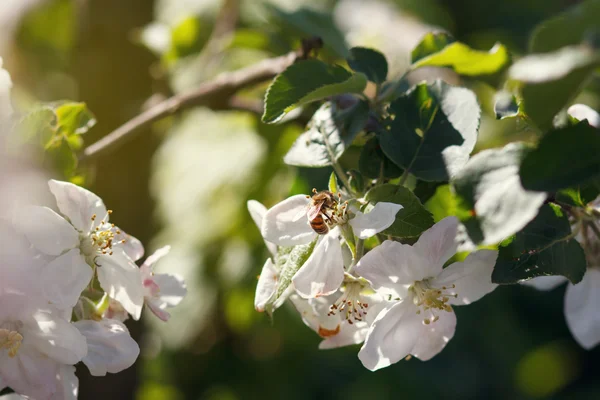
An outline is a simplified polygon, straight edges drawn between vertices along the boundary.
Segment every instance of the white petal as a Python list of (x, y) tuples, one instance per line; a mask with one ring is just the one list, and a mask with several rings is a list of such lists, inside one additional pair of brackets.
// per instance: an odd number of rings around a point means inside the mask
[(78, 249), (73, 249), (56, 258), (45, 266), (42, 270), (40, 277), (46, 298), (58, 308), (63, 309), (73, 308), (77, 302), (82, 292), (89, 283), (93, 275), (93, 270), (86, 262)]
[(255, 295), (255, 309), (259, 312), (264, 312), (264, 308), (269, 300), (275, 292), (278, 279), (278, 274), (270, 258), (266, 260), (266, 261), (262, 269), (257, 285)]
[(600, 270), (591, 268), (587, 272), (583, 280), (576, 285), (568, 285), (565, 296), (565, 315), (567, 324), (573, 336), (580, 345), (587, 350), (591, 349), (600, 343), (600, 312), (597, 311), (600, 304)]
[(364, 344), (359, 353), (359, 358), (365, 367), (373, 371), (390, 365), (404, 358), (410, 354), (422, 360), (428, 360), (440, 352), (454, 335), (456, 324), (456, 317), (454, 312), (440, 312), (438, 320), (428, 325), (424, 323), (422, 314), (416, 314), (417, 309), (411, 301), (402, 301), (380, 313), (371, 327)]
[(446, 345), (453, 337), (456, 329), (456, 314), (453, 312), (446, 312), (442, 311), (436, 315), (440, 318), (436, 321), (429, 324), (429, 325), (421, 323), (421, 329), (418, 340), (414, 348), (412, 349), (411, 354), (423, 361), (429, 360), (443, 350)]
[(3, 377), (4, 385), (11, 387), (16, 392), (24, 396), (18, 399), (53, 399), (53, 397), (59, 389), (57, 386), (56, 375), (59, 365), (53, 360), (23, 344), (19, 350), (16, 356), (11, 358), (4, 354), (0, 367), (0, 373)]
[(538, 290), (545, 291), (549, 291), (554, 289), (562, 284), (568, 282), (568, 279), (562, 276), (541, 276), (525, 281), (521, 282), (523, 285), (532, 287)]
[[(247, 207), (252, 219), (260, 231), (262, 227), (262, 223), (264, 216), (267, 211), (266, 207), (261, 203), (255, 200), (249, 200), (247, 203)], [(267, 248), (272, 255), (277, 255), (277, 245), (273, 243), (269, 242), (265, 240), (265, 244)]]
[(260, 230), (262, 226), (262, 222), (265, 214), (267, 212), (267, 208), (261, 203), (255, 200), (249, 200), (247, 203), (247, 208), (249, 212), (251, 217), (258, 228)]
[(88, 232), (93, 225), (91, 216), (96, 215), (96, 222), (107, 217), (107, 210), (102, 201), (97, 195), (85, 189), (71, 183), (51, 180), (48, 183), (50, 190), (56, 199), (58, 207), (62, 214), (69, 218), (74, 227), (81, 232)]
[(295, 195), (275, 205), (265, 213), (262, 223), (261, 229), (261, 233), (265, 240), (281, 246), (291, 246), (310, 243), (317, 234), (310, 226), (306, 214), (309, 201), (304, 195)]
[(142, 258), (144, 254), (144, 248), (141, 242), (136, 238), (130, 235), (129, 235), (119, 228), (115, 226), (110, 228), (115, 234), (114, 243), (119, 246), (132, 261), (136, 261)]
[(78, 379), (75, 374), (75, 367), (66, 365), (62, 365), (59, 369), (59, 372), (57, 376), (58, 383), (60, 387), (57, 399), (64, 400), (77, 400), (78, 394), (78, 388), (79, 384)]
[(96, 376), (104, 376), (108, 373), (117, 373), (131, 366), (135, 361), (139, 354), (139, 347), (135, 341), (131, 337), (125, 325), (118, 321), (114, 320), (109, 320), (95, 321), (86, 320), (73, 323), (86, 338), (89, 350), (83, 361), (90, 371), (91, 375)]
[(38, 311), (31, 316), (32, 322), (27, 326), (26, 331), (23, 335), (27, 340), (41, 352), (60, 363), (69, 364), (74, 364), (80, 361), (87, 353), (87, 347), (85, 339), (71, 323), (49, 312), (43, 311)]
[(112, 255), (101, 255), (96, 258), (97, 270), (98, 278), (101, 286), (107, 293), (112, 298), (116, 300), (131, 314), (134, 319), (139, 319), (144, 302), (144, 293), (140, 269), (122, 252), (115, 251)]
[(373, 323), (368, 333), (364, 344), (359, 352), (358, 357), (366, 368), (373, 371), (383, 368), (395, 363), (409, 355), (417, 343), (423, 322), (422, 317), (416, 314), (417, 308), (409, 301), (403, 301), (395, 304), (390, 308), (384, 309), (377, 317)]
[(397, 212), (403, 208), (403, 206), (398, 204), (386, 202), (380, 202), (375, 205), (371, 211), (365, 214), (359, 211), (357, 212), (355, 217), (349, 222), (353, 229), (355, 235), (362, 239), (369, 238), (386, 229), (394, 223)]
[(336, 291), (340, 286), (343, 280), (344, 274), (344, 270), (342, 253), (340, 241), (334, 234), (327, 234), (318, 241), (313, 252), (305, 263), (296, 273), (293, 277), (292, 281), (297, 292), (302, 296), (306, 298), (310, 298), (328, 295)]
[(181, 302), (187, 293), (187, 289), (185, 283), (181, 277), (177, 275), (167, 274), (154, 274), (154, 282), (159, 286), (159, 300), (167, 307), (175, 307)]
[(147, 269), (148, 271), (152, 271), (152, 267), (162, 258), (168, 254), (170, 252), (171, 246), (165, 246), (156, 250), (152, 255), (148, 256), (140, 268), (141, 269)]
[(32, 245), (40, 251), (46, 254), (56, 256), (61, 254), (66, 250), (79, 246), (79, 234), (69, 222), (52, 210), (46, 207), (32, 206), (27, 206), (17, 210), (13, 219), (16, 229), (23, 233)]
[(600, 114), (590, 107), (586, 105), (582, 104), (574, 104), (568, 108), (567, 112), (570, 116), (579, 120), (587, 120), (590, 126), (600, 129)]
[(458, 221), (456, 217), (451, 216), (443, 219), (424, 232), (414, 246), (417, 251), (429, 261), (431, 274), (430, 276), (434, 277), (441, 272), (444, 263), (457, 252), (457, 247), (456, 238), (458, 227)]
[(407, 245), (392, 241), (384, 241), (381, 245), (372, 250), (360, 259), (355, 270), (358, 274), (371, 282), (373, 288), (384, 295), (390, 295), (394, 298), (404, 298), (407, 290), (407, 286), (415, 282), (430, 276), (427, 261), (416, 252), (412, 246)]
[(498, 253), (497, 251), (484, 249), (470, 254), (463, 262), (456, 262), (444, 269), (440, 275), (432, 282), (432, 286), (437, 288), (446, 287), (446, 292), (452, 295), (456, 295), (456, 298), (450, 297), (449, 303), (455, 305), (467, 305), (479, 299), (494, 290), (498, 285), (491, 282), (491, 277)]

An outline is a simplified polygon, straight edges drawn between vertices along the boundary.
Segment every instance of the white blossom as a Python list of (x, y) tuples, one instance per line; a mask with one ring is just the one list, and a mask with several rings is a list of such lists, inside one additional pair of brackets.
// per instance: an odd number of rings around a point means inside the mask
[(356, 272), (370, 282), (375, 290), (393, 304), (378, 314), (369, 331), (364, 344), (359, 353), (359, 357), (365, 367), (371, 370), (380, 369), (411, 355), (423, 360), (428, 360), (440, 352), (454, 335), (456, 324), (456, 317), (451, 306), (472, 303), (493, 290), (498, 286), (491, 282), (491, 274), (497, 255), (497, 251), (481, 250), (471, 254), (462, 262), (456, 262), (445, 268), (442, 267), (456, 251), (457, 247), (455, 240), (458, 224), (456, 217), (447, 217), (425, 232), (413, 246), (387, 241), (364, 256), (357, 265)]
[(63, 283), (67, 278), (69, 285), (63, 285), (64, 290), (48, 291), (49, 300), (61, 308), (73, 307), (95, 273), (101, 286), (110, 297), (120, 302), (123, 306), (135, 319), (139, 319), (144, 302), (144, 295), (140, 270), (134, 262), (143, 256), (143, 247), (138, 240), (126, 234), (113, 224), (109, 223), (110, 214), (99, 197), (87, 190), (70, 183), (51, 180), (49, 186), (62, 216), (47, 207), (35, 206), (23, 207), (15, 215), (13, 221), (18, 230), (23, 233), (34, 247), (45, 255), (55, 257), (43, 270), (40, 278), (51, 287)]
[(397, 204), (382, 202), (378, 203), (367, 213), (345, 209), (345, 205), (338, 204), (334, 212), (336, 219), (330, 224), (328, 234), (320, 235), (311, 227), (307, 214), (311, 199), (304, 195), (295, 195), (275, 205), (266, 212), (262, 221), (261, 232), (264, 238), (269, 242), (282, 246), (292, 246), (311, 243), (315, 239), (317, 240), (314, 250), (308, 259), (293, 277), (292, 281), (296, 290), (302, 297), (311, 298), (329, 295), (337, 290), (343, 281), (344, 273), (341, 245), (341, 229), (351, 226), (354, 235), (361, 239), (366, 239), (384, 230), (393, 224), (396, 213), (403, 207)]
[(166, 274), (155, 274), (152, 267), (163, 257), (168, 254), (170, 250), (170, 246), (164, 246), (148, 257), (140, 268), (144, 290), (144, 297), (145, 305), (161, 320), (166, 321), (170, 318), (170, 314), (165, 309), (177, 306), (183, 299), (187, 292), (185, 284), (182, 278), (176, 275)]

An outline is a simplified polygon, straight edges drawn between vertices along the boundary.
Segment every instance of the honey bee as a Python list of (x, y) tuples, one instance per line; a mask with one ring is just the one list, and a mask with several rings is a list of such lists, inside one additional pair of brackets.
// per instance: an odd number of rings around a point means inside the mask
[(317, 233), (323, 235), (328, 233), (329, 229), (328, 223), (335, 222), (334, 217), (338, 201), (333, 193), (329, 191), (324, 191), (318, 192), (314, 189), (308, 208), (307, 215), (311, 228)]

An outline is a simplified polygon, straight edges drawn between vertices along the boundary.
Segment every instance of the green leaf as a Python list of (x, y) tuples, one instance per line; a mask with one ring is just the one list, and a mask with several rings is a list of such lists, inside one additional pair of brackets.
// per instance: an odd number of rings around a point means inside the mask
[(40, 106), (27, 113), (16, 122), (15, 127), (20, 142), (26, 142), (39, 144), (44, 148), (51, 139), (52, 139), (55, 133), (56, 120), (56, 116), (53, 110), (50, 107)]
[(360, 73), (354, 74), (337, 65), (329, 65), (315, 59), (298, 62), (292, 65), (274, 79), (267, 91), (265, 99), (265, 110), (261, 120), (267, 123), (274, 123), (281, 119), (284, 115), (298, 106), (329, 97), (346, 93), (362, 93), (367, 83), (365, 75)]
[(339, 186), (337, 180), (337, 178), (335, 172), (331, 172), (330, 177), (328, 183), (328, 187), (329, 191), (335, 194), (337, 194), (339, 191)]
[(570, 102), (583, 87), (593, 73), (594, 69), (600, 65), (600, 52), (584, 45), (566, 47), (552, 53), (532, 55), (522, 58), (510, 68), (509, 73), (511, 79), (521, 82), (522, 111), (542, 130), (546, 130), (551, 127), (554, 116)]
[(525, 189), (540, 191), (554, 191), (583, 184), (596, 178), (600, 177), (600, 131), (588, 125), (587, 121), (583, 121), (574, 126), (570, 126), (557, 130), (551, 131), (542, 138), (537, 148), (529, 153), (523, 160), (520, 170), (521, 182)]
[(410, 67), (414, 69), (426, 66), (445, 67), (452, 68), (457, 74), (468, 76), (479, 76), (496, 74), (506, 68), (511, 63), (511, 58), (505, 46), (498, 43), (487, 52), (473, 49), (463, 43), (457, 42), (453, 42), (437, 52), (420, 59)]
[(381, 177), (385, 179), (389, 179), (399, 177), (403, 171), (386, 156), (381, 149), (378, 138), (371, 138), (364, 146), (360, 154), (359, 163), (359, 171), (365, 176), (374, 179)]
[(55, 108), (55, 112), (57, 119), (57, 130), (68, 137), (75, 134), (80, 135), (85, 133), (96, 124), (96, 120), (94, 114), (88, 109), (86, 104), (82, 102), (66, 102)]
[(561, 14), (543, 22), (535, 28), (530, 38), (529, 47), (530, 52), (537, 53), (543, 53), (553, 51), (566, 46), (581, 43), (585, 38), (588, 33), (598, 29), (598, 21), (600, 21), (600, 2), (596, 0), (587, 0), (576, 6)]
[(396, 215), (395, 221), (389, 228), (382, 232), (383, 234), (401, 238), (406, 238), (419, 236), (422, 232), (434, 225), (432, 216), (423, 206), (417, 197), (408, 189), (404, 187), (391, 184), (385, 184), (372, 188), (365, 196), (365, 200), (369, 202), (369, 207), (374, 205), (379, 202), (389, 202), (402, 205), (403, 207)]
[(518, 172), (521, 161), (530, 148), (521, 143), (511, 143), (501, 149), (493, 149), (482, 151), (471, 158), (464, 168), (455, 178), (452, 183), (458, 202), (457, 215), (466, 228), (468, 236), (473, 243), (486, 245), (498, 243), (521, 229), (536, 216), (539, 208), (547, 198), (545, 193), (526, 191), (521, 185)]
[(437, 53), (456, 40), (449, 34), (445, 32), (428, 32), (423, 38), (417, 46), (411, 51), (411, 65), (433, 54)]
[(494, 112), (497, 119), (502, 119), (506, 118), (515, 117), (519, 114), (519, 106), (515, 97), (515, 96), (507, 92), (498, 92), (495, 97)]
[(363, 128), (368, 118), (369, 111), (368, 104), (362, 101), (343, 111), (333, 102), (326, 102), (314, 114), (309, 124), (309, 130), (298, 137), (284, 158), (284, 162), (289, 165), (308, 167), (322, 167), (330, 165), (338, 159), (350, 145), (356, 136)]
[(286, 12), (271, 4), (267, 4), (267, 10), (282, 23), (284, 29), (291, 29), (299, 38), (314, 37), (320, 37), (323, 41), (325, 49), (333, 52), (336, 56), (344, 59), (349, 56), (348, 46), (345, 40), (344, 35), (337, 27), (331, 15), (307, 8), (300, 8), (291, 12)]
[(436, 223), (448, 216), (456, 215), (457, 211), (457, 201), (451, 189), (450, 185), (442, 185), (437, 188), (434, 195), (425, 203), (425, 207), (433, 216), (434, 220)]
[(276, 262), (276, 267), (279, 271), (279, 277), (276, 290), (274, 294), (268, 302), (264, 309), (273, 311), (273, 307), (280, 299), (292, 282), (292, 279), (295, 274), (304, 264), (312, 253), (317, 241), (316, 239), (308, 244), (295, 246), (292, 248), (288, 248), (283, 251), (282, 256), (278, 256)]
[(53, 145), (47, 148), (47, 153), (51, 158), (55, 168), (57, 168), (63, 175), (68, 177), (74, 175), (77, 165), (77, 158), (75, 154), (69, 144), (66, 140), (62, 140), (57, 142)]
[(353, 71), (364, 73), (369, 80), (377, 84), (380, 84), (386, 81), (388, 72), (388, 65), (385, 56), (381, 53), (372, 49), (360, 47), (355, 47), (350, 50), (350, 56), (347, 60), (348, 64)]
[(540, 208), (539, 213), (524, 229), (509, 240), (505, 241), (499, 248), (499, 255), (492, 276), (492, 282), (502, 284), (510, 284), (535, 277), (549, 275), (562, 275), (568, 278), (574, 284), (582, 280), (586, 270), (586, 261), (584, 251), (576, 240), (569, 237), (571, 230), (568, 218), (559, 207), (546, 204)]
[(388, 130), (384, 130), (379, 137), (382, 151), (395, 163), (420, 179), (428, 181), (446, 181), (463, 167), (475, 145), (481, 111), (474, 93), (466, 88), (455, 87), (439, 81), (429, 84), (421, 83), (412, 90), (391, 103), (389, 112), (394, 116)]
[(434, 196), (438, 188), (444, 185), (442, 182), (430, 182), (419, 180), (418, 179), (412, 192), (420, 199), (421, 203), (425, 204), (430, 198)]

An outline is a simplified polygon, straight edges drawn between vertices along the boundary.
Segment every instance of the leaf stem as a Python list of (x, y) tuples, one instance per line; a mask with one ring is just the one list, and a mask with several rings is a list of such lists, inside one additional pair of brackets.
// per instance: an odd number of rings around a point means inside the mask
[(355, 256), (350, 266), (346, 272), (350, 274), (352, 273), (359, 260), (361, 259), (364, 254), (364, 240), (359, 238), (356, 242), (356, 247)]

